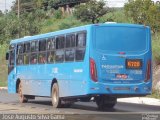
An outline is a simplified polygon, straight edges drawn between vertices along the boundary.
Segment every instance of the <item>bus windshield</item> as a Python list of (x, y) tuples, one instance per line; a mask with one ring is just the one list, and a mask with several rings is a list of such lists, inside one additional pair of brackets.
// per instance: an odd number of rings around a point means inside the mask
[(133, 52), (146, 50), (147, 44), (146, 34), (146, 30), (145, 28), (131, 27), (115, 27), (111, 26), (113, 27), (97, 27), (96, 30), (95, 38), (96, 40), (96, 48), (100, 50), (115, 51), (122, 51)]

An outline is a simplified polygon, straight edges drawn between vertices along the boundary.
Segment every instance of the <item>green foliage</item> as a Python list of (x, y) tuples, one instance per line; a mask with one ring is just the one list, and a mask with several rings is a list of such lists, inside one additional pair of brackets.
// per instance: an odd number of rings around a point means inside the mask
[(2, 16), (4, 17), (0, 17), (0, 44), (4, 44), (9, 42), (8, 40), (12, 38), (16, 37), (18, 31), (17, 26), (18, 22), (17, 17), (16, 18), (14, 13), (7, 13), (9, 14)]
[(98, 1), (94, 0), (91, 0), (85, 4), (80, 4), (80, 5), (76, 7), (74, 14), (77, 18), (78, 20), (79, 18), (82, 22), (86, 21), (94, 23), (98, 23), (99, 22), (99, 18), (106, 14), (109, 10), (106, 6), (105, 8), (105, 2), (102, 0)]
[(55, 10), (54, 15), (55, 18), (57, 19), (61, 19), (62, 17), (62, 12), (59, 8), (59, 10)]
[(83, 22), (83, 23), (75, 18), (74, 16), (70, 15), (71, 16), (67, 16), (62, 19), (55, 19), (55, 17), (50, 18), (45, 21), (40, 32), (41, 33), (53, 32), (54, 31), (65, 29), (72, 27), (80, 26), (85, 24), (89, 24), (85, 22)]
[(47, 18), (47, 17), (44, 11), (39, 9), (39, 10), (34, 11), (36, 12), (25, 13), (20, 16), (19, 24), (20, 28), (18, 29), (20, 29), (19, 34), (20, 32), (20, 37), (31, 35), (34, 35), (39, 33), (41, 25), (41, 21), (42, 23), (44, 19)]
[[(38, 7), (38, 10), (40, 6), (41, 8), (42, 0), (19, 0), (20, 9), (20, 13), (22, 14), (26, 12), (32, 12), (36, 10)], [(18, 12), (18, 0), (16, 0), (15, 2), (14, 0), (14, 5), (12, 7), (12, 11)]]
[(5, 54), (8, 48), (8, 45), (4, 44), (2, 45), (0, 45), (0, 62), (1, 60), (0, 67), (0, 77), (1, 75), (0, 83), (0, 87), (7, 86), (7, 63), (5, 59)]
[(114, 8), (111, 10), (112, 11), (106, 14), (102, 17), (100, 19), (100, 23), (109, 22), (125, 23), (133, 23), (133, 20), (129, 17), (127, 17), (124, 13), (124, 9), (122, 8)]
[(65, 22), (61, 24), (60, 23), (59, 28), (61, 30), (71, 28), (73, 24), (71, 23), (65, 23)]
[(125, 14), (133, 19), (134, 22), (137, 23), (141, 24), (148, 25), (152, 28), (152, 30), (154, 33), (158, 31), (160, 31), (160, 5), (156, 4), (155, 4), (150, 0), (134, 0), (136, 1), (131, 1), (126, 4), (125, 4), (124, 8), (125, 10)]
[(73, 17), (72, 16), (67, 18), (60, 24), (59, 23), (59, 28), (60, 30), (67, 29), (72, 27), (81, 26), (79, 25), (83, 25), (86, 23), (83, 23), (79, 21), (78, 21)]
[(152, 40), (152, 49), (154, 61), (156, 65), (159, 64), (160, 64), (160, 51), (159, 53), (160, 47), (160, 33), (157, 33), (153, 35)]
[(21, 3), (20, 6), (25, 6), (24, 8), (20, 8), (20, 16), (18, 19), (17, 12), (17, 0), (13, 6), (11, 11), (0, 15), (0, 44), (2, 44), (9, 43), (11, 39), (15, 39), (19, 37), (34, 35), (39, 33), (43, 22), (48, 17), (46, 13), (43, 9), (40, 9), (41, 3), (42, 5), (42, 0), (34, 0), (36, 1), (28, 0), (30, 1), (21, 0), (20, 3)]
[(58, 5), (60, 2), (60, 0), (49, 0), (48, 3), (48, 5), (52, 8), (58, 9)]
[(0, 17), (4, 15), (2, 11), (0, 9)]
[(152, 94), (151, 95), (147, 95), (149, 96), (147, 97), (154, 98), (160, 99), (160, 90), (155, 90), (153, 87)]
[(43, 5), (46, 10), (47, 10), (51, 8), (58, 9), (59, 7), (63, 7), (67, 5), (70, 5), (68, 6), (72, 7), (80, 3), (83, 3), (88, 1), (90, 0), (43, 0)]
[(40, 13), (35, 12), (37, 13), (20, 14), (20, 19), (17, 18), (16, 14), (12, 13), (8, 13), (5, 18), (0, 19), (1, 22), (0, 22), (2, 25), (1, 24), (0, 36), (3, 36), (1, 37), (0, 38), (1, 45), (3, 43), (8, 43), (10, 39), (12, 39), (25, 36), (37, 34), (39, 33), (40, 29), (41, 22), (43, 17), (40, 15), (42, 15), (41, 11)]

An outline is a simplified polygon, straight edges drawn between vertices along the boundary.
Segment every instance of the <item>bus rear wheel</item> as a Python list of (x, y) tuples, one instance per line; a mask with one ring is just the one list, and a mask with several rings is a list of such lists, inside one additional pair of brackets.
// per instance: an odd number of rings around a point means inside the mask
[(61, 100), (59, 97), (59, 88), (57, 83), (54, 83), (52, 87), (52, 104), (54, 108), (58, 108), (62, 107)]
[(18, 89), (19, 100), (21, 103), (25, 103), (29, 101), (28, 100), (24, 94), (23, 96), (22, 87), (22, 83), (20, 81)]
[(99, 110), (111, 109), (115, 106), (117, 102), (117, 98), (113, 97), (106, 96), (103, 95), (101, 96), (96, 97), (95, 101), (96, 99), (96, 103), (97, 105)]

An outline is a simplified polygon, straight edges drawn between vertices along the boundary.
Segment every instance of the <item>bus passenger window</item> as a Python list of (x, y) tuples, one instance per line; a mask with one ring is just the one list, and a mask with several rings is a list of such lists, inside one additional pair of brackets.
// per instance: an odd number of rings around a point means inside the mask
[(86, 46), (86, 33), (78, 33), (76, 37), (76, 46), (78, 47), (82, 47)]
[(18, 55), (17, 59), (17, 63), (18, 65), (22, 65), (23, 63), (23, 55)]
[(38, 41), (34, 41), (32, 42), (31, 43), (31, 52), (37, 52), (39, 50), (38, 47)]
[(30, 43), (28, 42), (29, 43), (25, 43), (24, 46), (24, 53), (29, 53), (30, 51)]
[(9, 52), (10, 59), (9, 60), (9, 65), (14, 65), (15, 59), (14, 60), (15, 56), (15, 51), (13, 50)]
[(75, 50), (73, 49), (68, 49), (70, 50), (66, 50), (65, 53), (65, 61), (74, 61), (75, 54)]
[(24, 49), (23, 44), (18, 44), (17, 47), (17, 55), (16, 62), (17, 60), (17, 65), (22, 65), (23, 63), (23, 51), (24, 53), (23, 47)]
[(30, 63), (31, 64), (36, 64), (37, 62), (37, 54), (33, 54), (35, 53), (31, 54)]
[(39, 51), (46, 51), (46, 40), (42, 40), (40, 41), (39, 42)]
[(39, 53), (38, 60), (39, 63), (44, 64), (46, 63), (46, 53)]
[(76, 51), (76, 60), (79, 61), (83, 60), (84, 58), (85, 52), (85, 48), (77, 48)]
[(57, 50), (56, 53), (56, 62), (63, 62), (64, 60), (64, 51), (62, 50)]
[(55, 59), (55, 52), (53, 51), (49, 52), (47, 54), (47, 59), (48, 63), (54, 63)]
[(29, 54), (24, 54), (23, 59), (24, 63), (23, 61), (24, 64), (29, 64)]
[(28, 43), (24, 43), (24, 49), (23, 62), (25, 65), (28, 64), (29, 64), (29, 58), (30, 46), (30, 42), (26, 42)]
[(18, 46), (17, 44), (17, 54), (23, 54), (23, 44), (19, 44)]
[(75, 35), (73, 34), (69, 35), (67, 35), (66, 38), (66, 48), (75, 47)]
[(56, 45), (56, 43), (55, 38), (49, 38), (47, 41), (47, 50), (54, 50)]
[(63, 49), (65, 44), (65, 37), (64, 36), (60, 36), (56, 38), (56, 49)]

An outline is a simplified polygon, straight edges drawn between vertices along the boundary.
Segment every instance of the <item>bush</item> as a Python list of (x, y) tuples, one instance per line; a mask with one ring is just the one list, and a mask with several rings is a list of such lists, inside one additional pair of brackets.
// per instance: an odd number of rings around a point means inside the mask
[(155, 66), (159, 64), (160, 64), (160, 51), (159, 53), (160, 47), (160, 36), (157, 32), (157, 34), (154, 34), (152, 38), (152, 47), (153, 55), (153, 59), (155, 63)]
[(54, 17), (57, 19), (61, 19), (62, 17), (62, 12), (60, 9), (58, 11), (57, 9), (54, 13)]
[(61, 23), (59, 26), (60, 31), (61, 30), (71, 28), (73, 24), (71, 23)]
[(4, 44), (5, 45), (0, 45), (0, 59), (1, 63), (0, 66), (0, 77), (1, 75), (0, 83), (0, 87), (5, 86), (7, 86), (7, 61), (5, 60), (5, 56), (6, 52), (8, 49), (8, 45)]
[(105, 1), (103, 0), (98, 1), (94, 0), (89, 0), (86, 4), (82, 4), (78, 5), (75, 9), (74, 14), (75, 17), (83, 22), (84, 22), (88, 21), (86, 22), (98, 23), (100, 18), (101, 17), (107, 13), (109, 12), (109, 8), (107, 7), (106, 6)]

